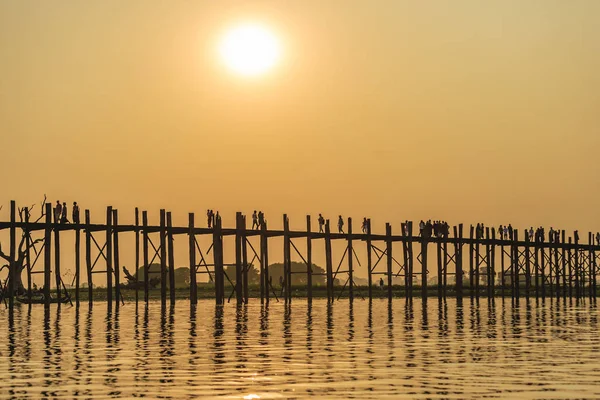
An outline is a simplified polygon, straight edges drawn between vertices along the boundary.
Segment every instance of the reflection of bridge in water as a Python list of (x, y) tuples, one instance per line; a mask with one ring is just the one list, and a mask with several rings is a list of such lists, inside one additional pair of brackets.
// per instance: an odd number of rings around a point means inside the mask
[[(152, 271), (148, 269), (157, 259), (160, 264), (161, 301), (175, 303), (174, 236), (188, 235), (190, 277), (189, 300), (196, 304), (198, 296), (197, 274), (208, 274), (213, 283), (217, 305), (235, 296), (237, 303), (247, 303), (249, 296), (248, 271), (256, 260), (259, 266), (261, 302), (269, 302), (272, 297), (279, 300), (269, 277), (268, 258), (269, 238), (283, 238), (283, 301), (292, 302), (292, 275), (300, 272), (291, 269), (293, 252), (306, 264), (305, 296), (311, 299), (313, 295), (312, 245), (314, 241), (325, 241), (325, 277), (327, 297), (331, 302), (343, 295), (353, 302), (356, 286), (354, 280), (355, 264), (362, 265), (356, 251), (357, 246), (365, 246), (369, 300), (375, 295), (373, 288), (378, 276), (385, 277), (385, 293), (390, 301), (395, 296), (461, 296), (562, 297), (596, 297), (597, 262), (600, 256), (600, 246), (594, 245), (592, 233), (588, 233), (588, 244), (580, 243), (577, 236), (567, 238), (564, 230), (555, 242), (531, 241), (526, 233), (520, 241), (517, 229), (510, 240), (497, 238), (495, 228), (486, 228), (484, 236), (477, 239), (471, 226), (467, 238), (463, 234), (463, 225), (453, 226), (450, 234), (440, 237), (422, 237), (413, 235), (413, 222), (401, 223), (401, 235), (393, 234), (391, 224), (386, 224), (386, 234), (372, 234), (369, 221), (365, 233), (353, 233), (351, 217), (347, 221), (347, 233), (332, 233), (327, 220), (323, 232), (312, 232), (310, 215), (306, 217), (306, 231), (294, 231), (289, 229), (289, 219), (283, 215), (283, 230), (271, 230), (264, 223), (259, 230), (248, 230), (245, 216), (237, 212), (235, 228), (224, 228), (218, 218), (213, 228), (196, 228), (194, 214), (190, 212), (188, 227), (173, 227), (171, 213), (160, 210), (160, 225), (149, 225), (146, 210), (140, 214), (136, 207), (134, 225), (119, 224), (117, 210), (107, 207), (105, 224), (91, 224), (89, 209), (85, 211), (84, 223), (77, 224), (53, 224), (51, 204), (45, 204), (44, 221), (31, 222), (27, 208), (20, 210), (18, 222), (16, 204), (12, 201), (10, 222), (0, 222), (0, 230), (10, 229), (9, 274), (3, 286), (10, 305), (14, 302), (18, 252), (24, 247), (24, 270), (27, 275), (26, 296), (31, 299), (32, 274), (44, 273), (43, 300), (47, 305), (52, 301), (59, 301), (66, 294), (60, 267), (61, 231), (75, 232), (75, 303), (80, 304), (80, 276), (83, 268), (87, 276), (88, 302), (93, 302), (93, 276), (101, 272), (106, 278), (106, 295), (109, 303), (122, 301), (119, 265), (119, 241), (125, 233), (133, 233), (135, 237), (135, 300), (141, 300), (138, 292), (143, 292), (143, 301), (148, 302)], [(224, 264), (224, 237), (234, 237), (235, 264)], [(338, 262), (334, 263), (332, 241), (345, 241), (345, 249)], [(212, 244), (203, 252), (198, 240), (203, 234), (212, 238)], [(437, 265), (437, 285), (428, 284), (431, 264)], [(33, 246), (33, 233), (44, 231), (40, 250)], [(55, 299), (51, 300), (51, 278), (53, 266), (56, 291)], [(81, 233), (84, 237), (85, 268), (81, 267)], [(432, 262), (428, 259), (429, 245), (435, 249), (436, 259)], [(227, 275), (225, 266), (235, 266), (235, 278)], [(24, 246), (18, 245), (17, 230), (22, 231)], [(295, 245), (301, 240), (305, 241), (304, 255)], [(260, 239), (256, 247), (252, 244), (251, 237)], [(43, 270), (34, 270), (38, 262), (43, 265)], [(140, 277), (138, 265), (145, 267)], [(51, 256), (54, 237), (54, 262)], [(157, 245), (151, 238), (158, 235)], [(337, 280), (344, 285), (335, 286)]]

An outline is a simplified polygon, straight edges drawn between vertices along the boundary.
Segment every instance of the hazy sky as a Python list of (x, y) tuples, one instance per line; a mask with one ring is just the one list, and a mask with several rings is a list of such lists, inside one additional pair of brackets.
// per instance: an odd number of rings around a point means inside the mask
[[(131, 221), (134, 206), (149, 210), (156, 223), (159, 207), (173, 210), (176, 222), (186, 223), (188, 210), (203, 213), (208, 207), (220, 210), (227, 225), (233, 224), (234, 212), (262, 209), (278, 229), (282, 212), (290, 213), (292, 228), (304, 228), (304, 214), (370, 216), (378, 232), (388, 220), (398, 229), (400, 220), (430, 218), (459, 222), (511, 223), (522, 227), (543, 224), (585, 231), (599, 229), (600, 174), (596, 157), (600, 143), (600, 2), (595, 0), (441, 1), (332, 1), (48, 1), (0, 0), (0, 163), (2, 218), (6, 220), (8, 200), (15, 199), (22, 205), (40, 200), (45, 192), (51, 200), (77, 201), (100, 222), (107, 204), (119, 208), (122, 220)], [(278, 34), (284, 49), (282, 61), (270, 74), (250, 79), (234, 75), (222, 67), (215, 44), (227, 29), (245, 21), (262, 23)]]

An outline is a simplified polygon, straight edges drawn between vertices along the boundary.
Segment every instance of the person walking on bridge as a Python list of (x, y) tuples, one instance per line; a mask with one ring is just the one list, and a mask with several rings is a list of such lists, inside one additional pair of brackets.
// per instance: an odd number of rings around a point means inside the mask
[(62, 213), (62, 206), (59, 200), (57, 200), (56, 205), (54, 209), (54, 222), (56, 223), (60, 223), (60, 221)]
[(208, 209), (207, 210), (207, 224), (208, 228), (210, 228), (212, 227), (213, 217), (212, 210)]
[(343, 219), (341, 215), (339, 215), (338, 222), (338, 229), (339, 233), (344, 233), (343, 229), (344, 223)]
[(259, 228), (257, 212), (255, 209), (252, 215), (252, 230), (257, 229)]
[(80, 222), (80, 214), (79, 207), (77, 203), (78, 202), (73, 202), (72, 215), (73, 224), (79, 224)]
[(67, 218), (67, 206), (66, 202), (63, 202), (61, 210), (60, 222), (61, 224), (65, 224), (69, 222)]
[(319, 213), (318, 224), (319, 222), (319, 233), (323, 233), (324, 232), (323, 227), (325, 223), (325, 220), (321, 213), (320, 215)]

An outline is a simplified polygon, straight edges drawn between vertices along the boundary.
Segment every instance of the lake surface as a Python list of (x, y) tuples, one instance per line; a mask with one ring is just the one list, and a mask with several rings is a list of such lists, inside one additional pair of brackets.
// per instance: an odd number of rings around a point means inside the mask
[(305, 300), (295, 300), (291, 308), (274, 302), (265, 308), (254, 298), (249, 306), (238, 308), (232, 304), (216, 309), (213, 299), (201, 301), (193, 311), (186, 300), (162, 312), (160, 303), (145, 305), (126, 304), (108, 314), (106, 303), (96, 303), (91, 311), (83, 304), (79, 311), (69, 306), (53, 306), (47, 313), (41, 305), (17, 307), (12, 320), (4, 306), (0, 312), (0, 398), (201, 398), (222, 397), (231, 399), (332, 398), (378, 399), (387, 398), (600, 398), (600, 359), (599, 310), (594, 302), (519, 301), (497, 299), (493, 302), (449, 299), (440, 303), (437, 299), (405, 301), (397, 298), (389, 308), (387, 300), (356, 301), (351, 308), (346, 299), (329, 306), (325, 300), (315, 300), (310, 308)]

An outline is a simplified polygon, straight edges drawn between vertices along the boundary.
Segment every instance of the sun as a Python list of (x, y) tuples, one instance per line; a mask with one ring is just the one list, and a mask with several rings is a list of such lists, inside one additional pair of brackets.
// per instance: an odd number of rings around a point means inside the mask
[(243, 24), (229, 30), (222, 39), (219, 45), (219, 52), (221, 59), (227, 68), (236, 73), (245, 76), (254, 76), (261, 75), (272, 69), (278, 63), (281, 54), (280, 43), (278, 39), (272, 32), (262, 25), (256, 24)]

